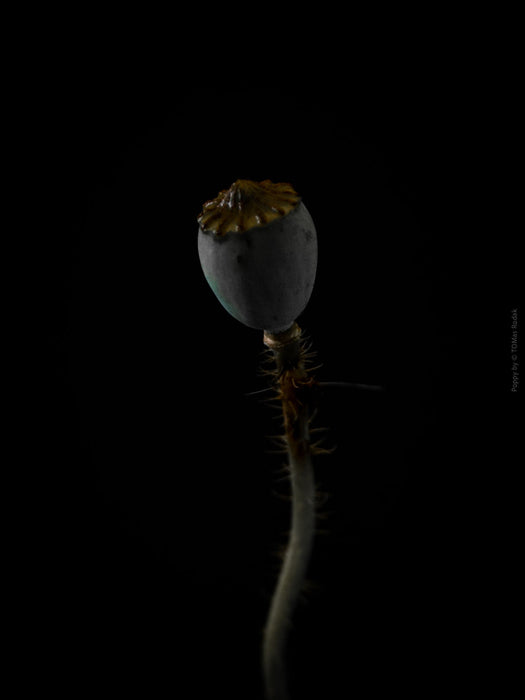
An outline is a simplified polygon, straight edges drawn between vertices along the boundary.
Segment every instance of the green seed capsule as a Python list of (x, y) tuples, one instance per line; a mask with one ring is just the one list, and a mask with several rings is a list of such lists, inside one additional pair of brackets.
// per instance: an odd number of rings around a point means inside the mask
[(275, 333), (288, 329), (307, 306), (314, 285), (317, 263), (317, 240), (315, 226), (309, 213), (297, 194), (289, 184), (266, 181), (258, 182), (238, 180), (212, 200), (206, 203), (199, 218), (198, 248), (201, 265), (207, 281), (224, 308), (235, 318), (250, 327)]

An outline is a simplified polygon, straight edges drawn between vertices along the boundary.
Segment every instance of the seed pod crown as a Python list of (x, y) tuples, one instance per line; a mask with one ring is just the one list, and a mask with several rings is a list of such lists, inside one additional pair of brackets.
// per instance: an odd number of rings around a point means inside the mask
[(228, 233), (242, 233), (254, 227), (265, 225), (291, 212), (300, 201), (300, 197), (289, 183), (275, 183), (269, 180), (258, 182), (240, 179), (234, 182), (228, 190), (223, 190), (213, 199), (206, 202), (198, 219), (202, 231), (222, 236)]

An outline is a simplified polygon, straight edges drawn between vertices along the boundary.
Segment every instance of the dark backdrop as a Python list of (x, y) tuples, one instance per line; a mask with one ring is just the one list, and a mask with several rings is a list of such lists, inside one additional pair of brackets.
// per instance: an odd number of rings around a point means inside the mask
[(409, 697), (490, 676), (511, 579), (509, 540), (516, 514), (511, 505), (515, 411), (509, 359), (511, 312), (516, 306), (511, 233), (494, 227), (495, 146), (480, 118), (484, 102), (468, 80), (442, 81), (437, 74), (388, 80), (359, 91), (350, 74), (335, 81), (305, 80), (286, 90), (247, 81), (230, 87), (205, 79), (188, 88), (139, 68), (96, 68), (86, 62), (64, 67), (48, 81), (37, 171), (45, 182), (49, 232), (42, 245), (46, 354), (41, 412), (44, 471), (39, 474), (41, 516), (31, 531), (39, 589), (36, 618), (45, 651), (42, 674), (67, 688), (90, 687), (155, 696), (157, 682), (172, 694), (191, 683), (183, 697), (260, 698), (259, 652), (261, 633), (288, 528), (287, 484), (267, 436), (279, 431), (271, 409), (249, 393), (266, 386), (260, 370), (262, 333), (243, 327), (223, 310), (204, 281), (197, 255), (197, 216), (203, 203), (238, 178), (292, 182), (314, 219), (319, 239), (319, 268), (312, 299), (299, 321), (319, 354), (318, 379), (382, 384), (384, 393), (330, 391), (320, 403), (316, 426), (328, 427), (326, 446), (337, 446), (335, 453), (315, 460), (320, 496), (319, 528), (305, 596), (294, 617), (289, 655), (291, 683), (298, 697), (344, 697), (361, 684), (375, 695), (396, 687)]

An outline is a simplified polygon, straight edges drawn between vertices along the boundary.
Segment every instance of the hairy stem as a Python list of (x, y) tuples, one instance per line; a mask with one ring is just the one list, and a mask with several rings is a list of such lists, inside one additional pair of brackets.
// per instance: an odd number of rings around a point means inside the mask
[(291, 477), (292, 501), (292, 528), (283, 564), (271, 603), (263, 639), (263, 668), (267, 700), (288, 700), (286, 679), (285, 652), (288, 631), (292, 614), (302, 587), (312, 548), (315, 522), (315, 509), (314, 504), (315, 488), (309, 440), (307, 394), (313, 383), (304, 366), (304, 355), (299, 327), (295, 324), (288, 332), (276, 335), (265, 334), (265, 343), (273, 350), (276, 363), (280, 397), (282, 401), (285, 434)]

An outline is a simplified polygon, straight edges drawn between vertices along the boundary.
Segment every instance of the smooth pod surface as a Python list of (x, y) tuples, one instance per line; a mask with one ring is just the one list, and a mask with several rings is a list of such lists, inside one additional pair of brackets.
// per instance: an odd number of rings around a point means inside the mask
[(304, 204), (300, 201), (289, 204), (287, 213), (280, 215), (264, 225), (256, 225), (245, 230), (218, 232), (200, 227), (198, 234), (198, 249), (200, 261), (206, 280), (225, 309), (235, 318), (250, 327), (273, 332), (278, 332), (288, 329), (305, 308), (310, 298), (314, 285), (317, 263), (317, 238), (314, 222)]

